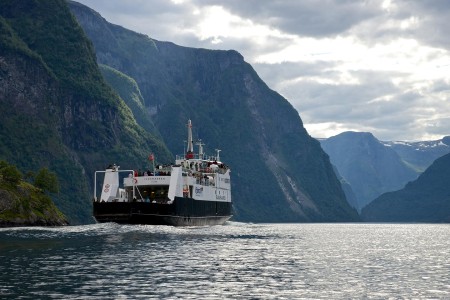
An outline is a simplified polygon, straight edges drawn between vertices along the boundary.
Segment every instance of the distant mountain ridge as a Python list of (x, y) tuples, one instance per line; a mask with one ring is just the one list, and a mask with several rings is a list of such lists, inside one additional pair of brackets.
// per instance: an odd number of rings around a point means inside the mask
[(192, 119), (195, 137), (207, 142), (205, 152), (212, 153), (217, 146), (222, 150), (221, 156), (232, 169), (232, 186), (236, 219), (258, 222), (339, 221), (359, 220), (357, 213), (348, 204), (326, 154), (321, 149), (319, 143), (308, 135), (297, 112), (287, 101), (274, 91), (270, 90), (238, 52), (187, 48), (168, 42), (161, 42), (109, 23), (94, 11), (78, 3), (70, 1), (69, 6), (95, 47), (98, 62), (118, 71), (135, 80), (141, 92), (147, 115), (160, 133), (168, 147), (174, 153), (182, 153), (186, 119)]
[(403, 162), (401, 158), (391, 147), (387, 147), (373, 136), (371, 133), (363, 132), (345, 132), (326, 139), (321, 139), (320, 142), (324, 150), (330, 157), (331, 162), (335, 165), (342, 176), (350, 185), (357, 199), (358, 205), (358, 210), (362, 208), (384, 192), (392, 191), (400, 189), (409, 181), (416, 179), (418, 175), (412, 168)]
[(402, 159), (409, 165), (419, 173), (421, 173), (427, 168), (438, 158), (450, 152), (450, 135), (438, 140), (410, 142), (406, 141), (389, 141), (381, 142), (386, 146), (390, 147), (399, 154)]
[[(450, 137), (445, 137), (439, 140), (414, 142), (400, 141), (378, 141), (371, 133), (357, 132), (345, 132), (327, 139), (319, 139), (323, 148), (330, 156), (331, 162), (336, 166), (344, 181), (348, 183), (349, 187), (345, 186), (347, 195), (349, 189), (354, 192), (358, 205), (359, 210), (383, 193), (402, 189), (406, 183), (414, 180), (438, 158), (450, 152)], [(348, 202), (353, 203), (354, 199)], [(351, 192), (348, 197), (352, 197)]]

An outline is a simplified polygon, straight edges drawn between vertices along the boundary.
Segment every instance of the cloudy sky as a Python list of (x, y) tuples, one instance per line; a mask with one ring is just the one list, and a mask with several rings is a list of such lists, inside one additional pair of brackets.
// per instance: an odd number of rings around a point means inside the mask
[(450, 19), (450, 1), (440, 0), (249, 0), (77, 0), (97, 11), (110, 22), (147, 35), (160, 41), (170, 41), (183, 46), (213, 49), (234, 49), (240, 52), (270, 88), (284, 96), (298, 111), (308, 132), (315, 137), (329, 137), (348, 130), (372, 132), (379, 140), (423, 140), (438, 139), (450, 134), (450, 35), (447, 30)]

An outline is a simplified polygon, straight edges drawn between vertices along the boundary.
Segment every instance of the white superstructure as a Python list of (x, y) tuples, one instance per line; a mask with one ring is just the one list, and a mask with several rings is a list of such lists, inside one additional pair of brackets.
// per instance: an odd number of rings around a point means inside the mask
[[(197, 144), (199, 148), (198, 154), (194, 153), (191, 121), (189, 120), (187, 125), (188, 129), (188, 144), (185, 156), (177, 156), (174, 165), (160, 166), (154, 167), (153, 172), (147, 172), (139, 173), (131, 170), (119, 171), (119, 167), (115, 166), (108, 167), (105, 171), (96, 171), (105, 173), (105, 177), (102, 189), (102, 193), (100, 199), (94, 199), (102, 202), (127, 202), (132, 201), (165, 203), (170, 204), (176, 197), (191, 198), (195, 200), (225, 202), (231, 202), (231, 198), (230, 169), (224, 164), (220, 160), (219, 154), (220, 150), (216, 149), (216, 156), (206, 156), (203, 151), (203, 145), (200, 140)], [(119, 188), (119, 173), (125, 172), (129, 173), (123, 179), (123, 188)]]

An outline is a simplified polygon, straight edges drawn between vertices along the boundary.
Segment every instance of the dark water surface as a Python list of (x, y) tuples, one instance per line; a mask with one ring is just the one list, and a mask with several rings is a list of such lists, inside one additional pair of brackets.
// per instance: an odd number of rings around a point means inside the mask
[(125, 226), (112, 223), (58, 228), (30, 228), (0, 229), (0, 299), (242, 299), (397, 299), (401, 298), (428, 299), (450, 299), (450, 225), (413, 224), (247, 224), (230, 222), (224, 226), (180, 228), (160, 226)]

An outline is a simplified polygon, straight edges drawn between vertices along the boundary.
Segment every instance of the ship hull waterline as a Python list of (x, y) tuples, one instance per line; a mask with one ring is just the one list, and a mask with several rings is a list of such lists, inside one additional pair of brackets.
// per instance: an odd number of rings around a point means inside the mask
[(146, 202), (93, 202), (93, 214), (97, 222), (102, 223), (109, 222), (113, 222), (121, 224), (164, 225), (179, 226), (203, 226), (222, 225), (232, 217), (231, 210), (231, 203), (227, 202), (205, 201), (200, 201), (189, 198), (176, 197), (172, 204), (166, 204)]

